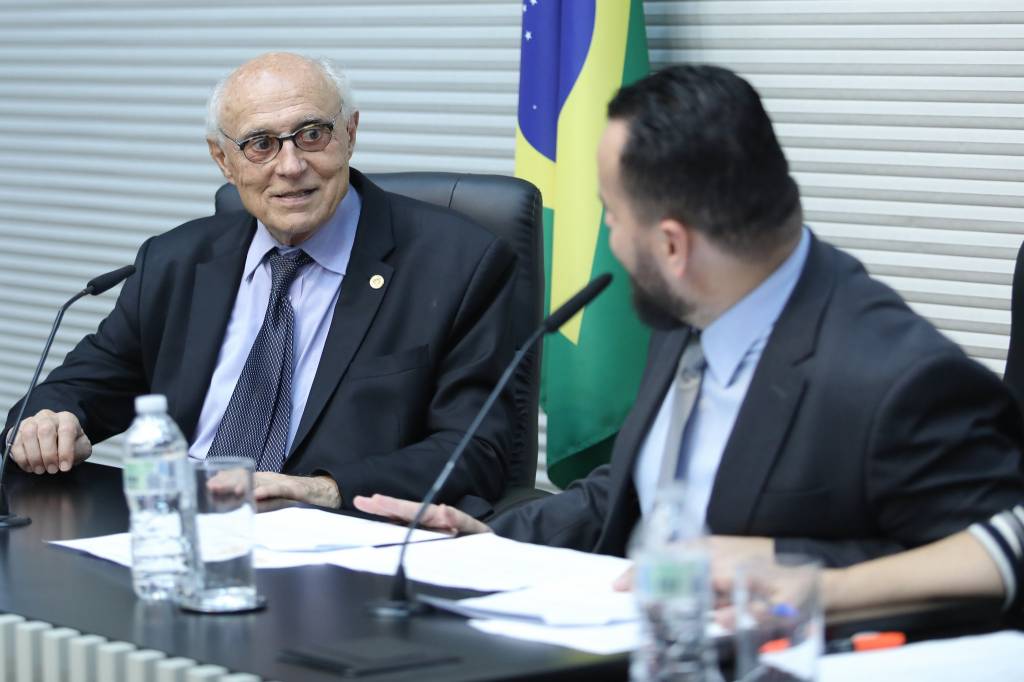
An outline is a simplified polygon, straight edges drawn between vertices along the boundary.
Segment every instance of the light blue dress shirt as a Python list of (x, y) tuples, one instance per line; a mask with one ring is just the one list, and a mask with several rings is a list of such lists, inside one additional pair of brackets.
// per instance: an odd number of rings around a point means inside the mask
[[(688, 505), (699, 518), (704, 518), (721, 458), (756, 368), (775, 323), (793, 291), (805, 264), (810, 244), (810, 232), (805, 226), (798, 245), (785, 261), (765, 280), (711, 323), (701, 334), (701, 346), (707, 364), (697, 399), (682, 444), (680, 459), (686, 466), (682, 478), (686, 481)], [(668, 390), (638, 457), (634, 469), (634, 479), (643, 515), (650, 511), (660, 480), (664, 455), (677, 446), (667, 443), (670, 419), (674, 405), (674, 391)]]
[[(291, 411), (287, 449), (290, 451), (322, 353), (351, 253), (361, 209), (361, 198), (351, 185), (332, 218), (300, 246), (314, 261), (303, 268), (289, 289), (288, 295), (295, 313), (294, 344), (295, 367), (293, 371)], [(265, 256), (271, 249), (294, 250), (277, 242), (262, 223), (258, 223), (256, 232), (247, 253), (241, 281), (198, 423), (196, 435), (188, 453), (194, 458), (205, 459), (265, 315), (271, 290), (271, 268)]]

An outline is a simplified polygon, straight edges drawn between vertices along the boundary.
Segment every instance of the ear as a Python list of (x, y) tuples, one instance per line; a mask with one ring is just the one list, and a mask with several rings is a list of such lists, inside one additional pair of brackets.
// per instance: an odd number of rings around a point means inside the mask
[(694, 246), (692, 230), (678, 220), (666, 218), (660, 221), (656, 226), (660, 239), (660, 243), (665, 264), (674, 275), (679, 276), (685, 273)]
[(234, 183), (233, 174), (227, 163), (226, 154), (222, 147), (212, 138), (207, 138), (208, 147), (211, 156), (218, 166), (225, 178), (229, 182)]
[(357, 129), (359, 120), (359, 112), (357, 109), (352, 115), (346, 126), (346, 131), (349, 139), (348, 148), (348, 159), (351, 159), (355, 146)]

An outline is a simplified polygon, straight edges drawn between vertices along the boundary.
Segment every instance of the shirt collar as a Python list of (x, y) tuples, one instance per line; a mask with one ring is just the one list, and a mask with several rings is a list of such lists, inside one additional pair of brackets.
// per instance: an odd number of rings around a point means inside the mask
[(262, 222), (257, 221), (257, 229), (248, 250), (243, 272), (244, 279), (251, 279), (256, 269), (270, 250), (278, 248), (286, 252), (300, 247), (322, 268), (341, 275), (345, 274), (350, 256), (361, 211), (361, 198), (355, 188), (349, 184), (349, 188), (332, 217), (308, 239), (298, 247), (284, 247), (272, 236)]
[(795, 287), (806, 261), (810, 244), (810, 231), (804, 226), (798, 245), (782, 264), (765, 280), (711, 323), (701, 334), (701, 343), (708, 368), (722, 385), (728, 386), (734, 381), (741, 362), (748, 352), (760, 341), (766, 339)]

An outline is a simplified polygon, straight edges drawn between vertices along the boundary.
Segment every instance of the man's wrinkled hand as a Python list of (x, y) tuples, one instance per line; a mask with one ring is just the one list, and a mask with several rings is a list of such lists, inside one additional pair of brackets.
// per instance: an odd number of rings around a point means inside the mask
[[(448, 505), (437, 505), (431, 504), (421, 520), (420, 527), (456, 534), (472, 534), (490, 532), (491, 528), (469, 515)], [(353, 501), (354, 506), (361, 511), (384, 517), (407, 524), (412, 521), (422, 503), (407, 500), (403, 500), (375, 493), (372, 497), (356, 496)]]
[(241, 468), (218, 471), (206, 481), (206, 489), (215, 496), (236, 497), (240, 497), (244, 495), (249, 484), (248, 477), (248, 470)]
[(27, 472), (39, 474), (67, 471), (90, 456), (92, 451), (92, 447), (76, 416), (70, 412), (55, 412), (44, 409), (33, 416), (23, 420), (11, 450), (11, 456), (21, 469)]
[(272, 499), (287, 499), (330, 508), (339, 508), (341, 504), (341, 497), (339, 489), (335, 481), (327, 475), (313, 476), (294, 476), (270, 472), (255, 472), (254, 477), (254, 497), (257, 502)]

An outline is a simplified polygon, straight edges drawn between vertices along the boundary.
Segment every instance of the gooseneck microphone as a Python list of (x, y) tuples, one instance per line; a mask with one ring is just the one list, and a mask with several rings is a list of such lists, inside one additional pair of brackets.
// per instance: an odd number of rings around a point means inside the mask
[(406, 617), (424, 609), (421, 605), (410, 599), (407, 579), (404, 567), (405, 554), (413, 533), (435, 497), (448, 478), (469, 442), (475, 434), (483, 420), (529, 349), (545, 334), (554, 332), (600, 294), (612, 282), (612, 274), (604, 273), (594, 279), (554, 312), (550, 314), (520, 347), (494, 387), (426, 495), (409, 527), (401, 545), (398, 566), (393, 578), (390, 599), (374, 606), (372, 610), (379, 615), (391, 617)]
[(84, 289), (78, 292), (60, 307), (52, 326), (17, 417), (8, 433), (0, 465), (0, 530), (26, 525), (31, 522), (29, 518), (10, 513), (9, 507), (3, 485), (3, 474), (14, 442), (31, 395), (35, 388), (59, 326), (67, 309), (78, 300), (87, 295), (99, 295), (120, 283), (136, 271), (132, 264), (99, 276), (89, 281)]

